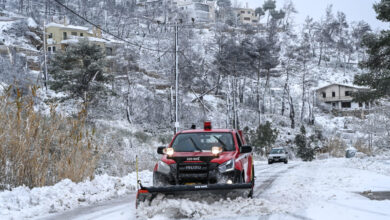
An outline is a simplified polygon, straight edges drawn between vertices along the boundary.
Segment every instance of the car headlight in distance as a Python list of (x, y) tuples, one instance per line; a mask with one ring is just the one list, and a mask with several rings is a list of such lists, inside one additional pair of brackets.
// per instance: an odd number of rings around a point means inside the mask
[(235, 166), (234, 161), (234, 159), (232, 159), (220, 165), (219, 166), (218, 168), (220, 173), (229, 172), (229, 171), (233, 171)]
[(168, 174), (170, 173), (170, 169), (169, 165), (162, 161), (158, 161), (158, 166), (157, 171), (161, 173)]

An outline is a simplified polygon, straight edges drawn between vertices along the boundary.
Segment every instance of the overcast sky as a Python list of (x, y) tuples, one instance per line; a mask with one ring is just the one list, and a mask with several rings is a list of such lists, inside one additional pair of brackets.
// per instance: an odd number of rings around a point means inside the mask
[[(334, 13), (338, 11), (342, 11), (346, 14), (348, 22), (354, 21), (358, 21), (363, 20), (370, 24), (373, 30), (382, 29), (389, 29), (390, 25), (377, 20), (376, 18), (376, 14), (372, 6), (374, 3), (380, 0), (292, 0), (298, 12), (295, 16), (296, 23), (299, 24), (303, 23), (307, 15), (308, 15), (316, 19), (320, 18), (324, 16), (327, 5), (332, 4)], [(254, 8), (262, 6), (265, 0), (232, 0), (232, 2), (236, 1), (241, 2), (242, 7), (245, 7), (246, 3), (248, 3), (249, 7)], [(276, 0), (279, 9), (284, 5), (286, 0)]]

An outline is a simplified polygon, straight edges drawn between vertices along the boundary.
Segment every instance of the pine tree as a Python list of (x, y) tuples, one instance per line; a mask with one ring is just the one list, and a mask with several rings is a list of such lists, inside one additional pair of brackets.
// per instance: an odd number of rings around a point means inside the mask
[[(360, 67), (369, 71), (370, 72), (362, 74), (356, 76), (354, 82), (355, 84), (363, 86), (368, 86), (375, 90), (367, 92), (355, 94), (355, 99), (359, 101), (367, 101), (386, 96), (390, 95), (390, 30), (385, 30), (378, 34), (370, 34), (366, 35), (363, 39), (363, 45), (367, 47), (367, 51), (366, 51), (369, 56), (367, 60), (360, 63)], [(377, 14), (377, 18), (385, 22), (390, 22), (390, 0), (382, 0), (373, 6)]]
[(274, 128), (273, 130), (272, 125), (272, 123), (268, 121), (264, 124), (260, 124), (257, 129), (253, 143), (255, 146), (261, 149), (262, 148), (266, 148), (265, 152), (268, 152), (271, 148), (272, 146), (275, 142), (279, 134), (279, 133), (278, 129)]
[(70, 95), (65, 98), (81, 98), (86, 105), (93, 100), (96, 94), (107, 91), (103, 83), (109, 81), (110, 77), (104, 74), (105, 60), (105, 56), (101, 48), (97, 45), (91, 43), (87, 40), (80, 40), (77, 44), (71, 45), (64, 51), (58, 51), (51, 61), (49, 72), (53, 78), (50, 82), (50, 88), (56, 91), (66, 92)]

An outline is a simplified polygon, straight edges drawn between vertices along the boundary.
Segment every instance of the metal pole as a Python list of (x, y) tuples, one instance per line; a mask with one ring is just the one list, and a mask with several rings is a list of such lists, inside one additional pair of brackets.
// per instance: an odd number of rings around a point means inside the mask
[(176, 21), (175, 26), (175, 81), (176, 79), (175, 86), (175, 96), (176, 94), (175, 103), (175, 133), (177, 133), (179, 125), (178, 114), (178, 99), (179, 95), (178, 90), (178, 77), (179, 73), (178, 64), (178, 25)]
[(136, 155), (136, 171), (137, 185), (136, 183), (137, 187), (137, 191), (139, 188), (139, 182), (140, 184), (139, 178), (138, 171), (139, 173), (138, 168), (138, 155)]
[(230, 128), (230, 92), (231, 94), (230, 85), (230, 77), (228, 74), (228, 91), (226, 95), (227, 109), (226, 124), (226, 128)]
[(44, 51), (44, 74), (45, 80), (44, 84), (47, 91), (47, 78), (48, 80), (47, 71), (47, 60), (46, 49), (47, 51), (46, 44), (46, 21), (44, 21), (43, 33), (44, 49), (43, 47)]

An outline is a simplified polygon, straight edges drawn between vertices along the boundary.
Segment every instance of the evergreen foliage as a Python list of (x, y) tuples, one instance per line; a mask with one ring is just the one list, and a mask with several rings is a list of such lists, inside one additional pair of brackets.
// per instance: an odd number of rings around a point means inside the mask
[(268, 121), (264, 124), (260, 124), (256, 130), (256, 132), (255, 137), (253, 141), (253, 145), (260, 149), (265, 148), (265, 152), (268, 152), (272, 147), (272, 146), (275, 142), (276, 141), (279, 134), (279, 132), (277, 128), (272, 129), (272, 123)]
[(263, 7), (264, 11), (270, 10), (271, 11), (275, 9), (276, 7), (276, 1), (274, 0), (268, 0), (264, 2)]
[(264, 8), (259, 7), (255, 9), (255, 12), (256, 16), (257, 16), (261, 17), (261, 16), (265, 15), (265, 13), (263, 9)]
[(314, 150), (313, 150), (308, 142), (306, 135), (306, 130), (303, 124), (300, 129), (300, 134), (297, 134), (294, 141), (296, 145), (298, 148), (298, 156), (302, 158), (303, 161), (312, 161), (314, 158)]
[(49, 72), (53, 78), (50, 82), (50, 88), (56, 91), (67, 92), (70, 94), (67, 98), (81, 98), (85, 104), (93, 100), (96, 95), (107, 90), (103, 83), (109, 81), (110, 77), (104, 74), (105, 60), (105, 56), (102, 50), (98, 45), (92, 44), (87, 40), (81, 40), (77, 44), (69, 46), (64, 52), (62, 51), (58, 52), (51, 61), (49, 68)]
[[(355, 99), (359, 101), (367, 101), (390, 95), (390, 30), (385, 30), (378, 34), (368, 34), (364, 36), (363, 41), (363, 45), (367, 47), (367, 51), (366, 51), (369, 56), (367, 60), (360, 63), (360, 67), (368, 70), (370, 72), (355, 76), (354, 84), (364, 86), (368, 86), (374, 90), (366, 92), (361, 92), (355, 95)], [(377, 18), (383, 21), (390, 22), (390, 16), (388, 12), (390, 11), (390, 0), (380, 0), (382, 1), (374, 5), (374, 8), (378, 15)]]

